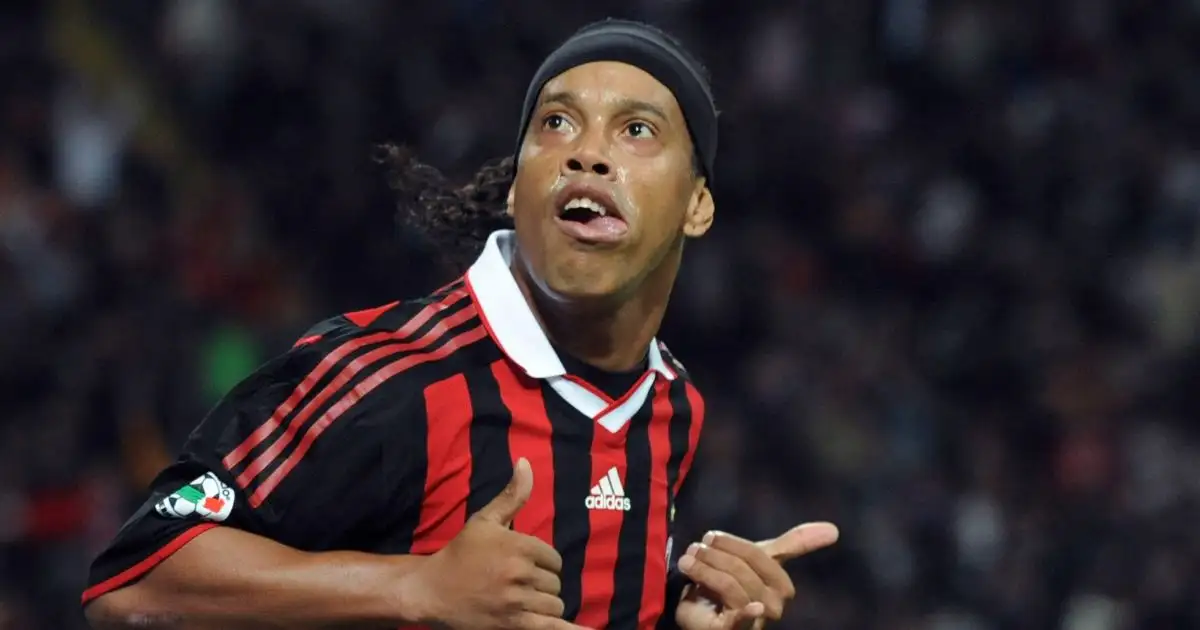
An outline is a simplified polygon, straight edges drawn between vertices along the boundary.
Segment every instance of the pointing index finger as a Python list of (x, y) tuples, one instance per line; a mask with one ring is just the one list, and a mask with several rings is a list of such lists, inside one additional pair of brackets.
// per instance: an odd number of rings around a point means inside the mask
[(826, 521), (800, 524), (776, 538), (758, 543), (770, 557), (780, 562), (785, 562), (831, 545), (838, 541), (839, 535), (838, 527)]

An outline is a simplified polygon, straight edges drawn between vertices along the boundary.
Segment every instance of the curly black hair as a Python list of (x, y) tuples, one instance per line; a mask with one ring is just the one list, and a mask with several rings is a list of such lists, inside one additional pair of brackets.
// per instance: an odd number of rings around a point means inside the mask
[(512, 227), (512, 218), (507, 214), (506, 200), (515, 175), (515, 159), (510, 156), (487, 162), (466, 185), (458, 186), (454, 184), (436, 168), (418, 160), (411, 148), (393, 144), (379, 146), (375, 159), (386, 168), (388, 185), (396, 194), (396, 220), (401, 229), (413, 230), (436, 248), (439, 256), (456, 273), (463, 273), (479, 254), (491, 232)]

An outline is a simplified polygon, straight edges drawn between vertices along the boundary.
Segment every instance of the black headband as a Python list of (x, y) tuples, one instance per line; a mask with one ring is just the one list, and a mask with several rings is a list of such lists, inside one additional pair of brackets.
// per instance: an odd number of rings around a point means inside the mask
[(646, 71), (672, 92), (680, 106), (706, 178), (712, 182), (718, 135), (717, 112), (709, 84), (700, 65), (676, 42), (655, 28), (638, 22), (609, 19), (584, 27), (548, 56), (536, 73), (527, 90), (517, 141), (517, 158), (541, 90), (548, 81), (570, 69), (590, 62), (611, 61), (626, 63)]

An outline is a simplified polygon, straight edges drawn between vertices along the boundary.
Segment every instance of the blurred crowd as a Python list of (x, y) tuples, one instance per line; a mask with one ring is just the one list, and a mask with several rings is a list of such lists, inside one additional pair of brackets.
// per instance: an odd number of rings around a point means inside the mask
[(709, 63), (723, 115), (715, 231), (691, 246), (663, 336), (710, 398), (707, 444), (681, 516), (689, 536), (714, 527), (763, 538), (803, 520), (831, 520), (843, 527), (840, 546), (794, 564), (800, 595), (783, 627), (810, 630), (1165, 630), (1200, 627), (1200, 325), (1200, 3), (1193, 0), (826, 0), (725, 2), (716, 0), (488, 1), (59, 0), (0, 9), (0, 328), (0, 597), (0, 630), (82, 629), (77, 603), (87, 564), (139, 500), (144, 487), (222, 392), (320, 318), (428, 291), (442, 283), (425, 243), (394, 230), (383, 176), (370, 160), (372, 143), (399, 140), (460, 177), (511, 147), (524, 86), (543, 53), (581, 24), (609, 14), (652, 20), (679, 35)]

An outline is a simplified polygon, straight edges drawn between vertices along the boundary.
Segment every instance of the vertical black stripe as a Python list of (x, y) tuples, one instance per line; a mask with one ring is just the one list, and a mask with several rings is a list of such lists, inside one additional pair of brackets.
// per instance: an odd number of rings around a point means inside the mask
[(554, 501), (555, 505), (554, 530), (554, 546), (563, 557), (563, 568), (560, 575), (562, 586), (560, 595), (565, 607), (564, 619), (574, 620), (580, 611), (582, 598), (582, 579), (587, 545), (590, 537), (590, 516), (585, 503), (591, 489), (592, 443), (597, 424), (564, 402), (549, 385), (542, 384), (542, 395), (552, 430), (552, 450), (555, 475)]
[(512, 423), (512, 412), (504, 405), (498, 385), (489, 369), (478, 369), (466, 374), (473, 412), (473, 417), (470, 428), (470, 451), (472, 456), (470, 483), (470, 493), (467, 499), (467, 515), (472, 515), (499, 495), (512, 477), (513, 464), (509, 447), (508, 433)]
[(625, 490), (631, 504), (630, 509), (624, 516), (618, 542), (618, 555), (614, 578), (614, 594), (610, 609), (609, 628), (625, 628), (636, 629), (643, 593), (648, 533), (649, 512), (653, 465), (649, 431), (653, 414), (652, 395), (631, 420), (626, 439), (626, 469)]
[[(672, 509), (676, 504), (678, 497), (674, 496), (675, 486), (679, 477), (683, 460), (689, 448), (690, 433), (694, 419), (692, 409), (686, 394), (686, 384), (682, 378), (678, 378), (671, 383), (670, 394), (670, 401), (673, 413), (670, 425), (669, 434), (671, 453), (668, 465), (668, 490), (669, 494), (668, 513), (670, 519)], [(669, 535), (672, 530), (668, 528)]]
[[(667, 467), (668, 491), (667, 529), (669, 540), (673, 540), (676, 532), (672, 513), (679, 502), (674, 490), (680, 475), (683, 460), (689, 448), (690, 431), (694, 420), (694, 414), (686, 393), (686, 382), (680, 377), (671, 382), (670, 401), (672, 408), (672, 416), (669, 429), (669, 439), (671, 452)], [(674, 562), (686, 548), (687, 541), (673, 541), (672, 557), (668, 559), (668, 586), (666, 592), (666, 604), (656, 626), (661, 629), (676, 629), (674, 607), (682, 592), (682, 585), (686, 580), (676, 571)]]
[[(389, 425), (387, 435), (380, 447), (382, 451), (381, 482), (385, 484), (386, 493), (380, 506), (386, 506), (396, 514), (395, 519), (370, 519), (362, 525), (369, 530), (356, 537), (356, 548), (378, 553), (404, 554), (411, 551), (416, 530), (419, 525), (426, 481), (430, 473), (427, 452), (428, 416), (423, 393), (414, 397), (414, 409), (402, 416), (401, 420)], [(382, 546), (373, 545), (373, 541), (385, 541)], [(342, 504), (339, 497), (330, 504)]]

